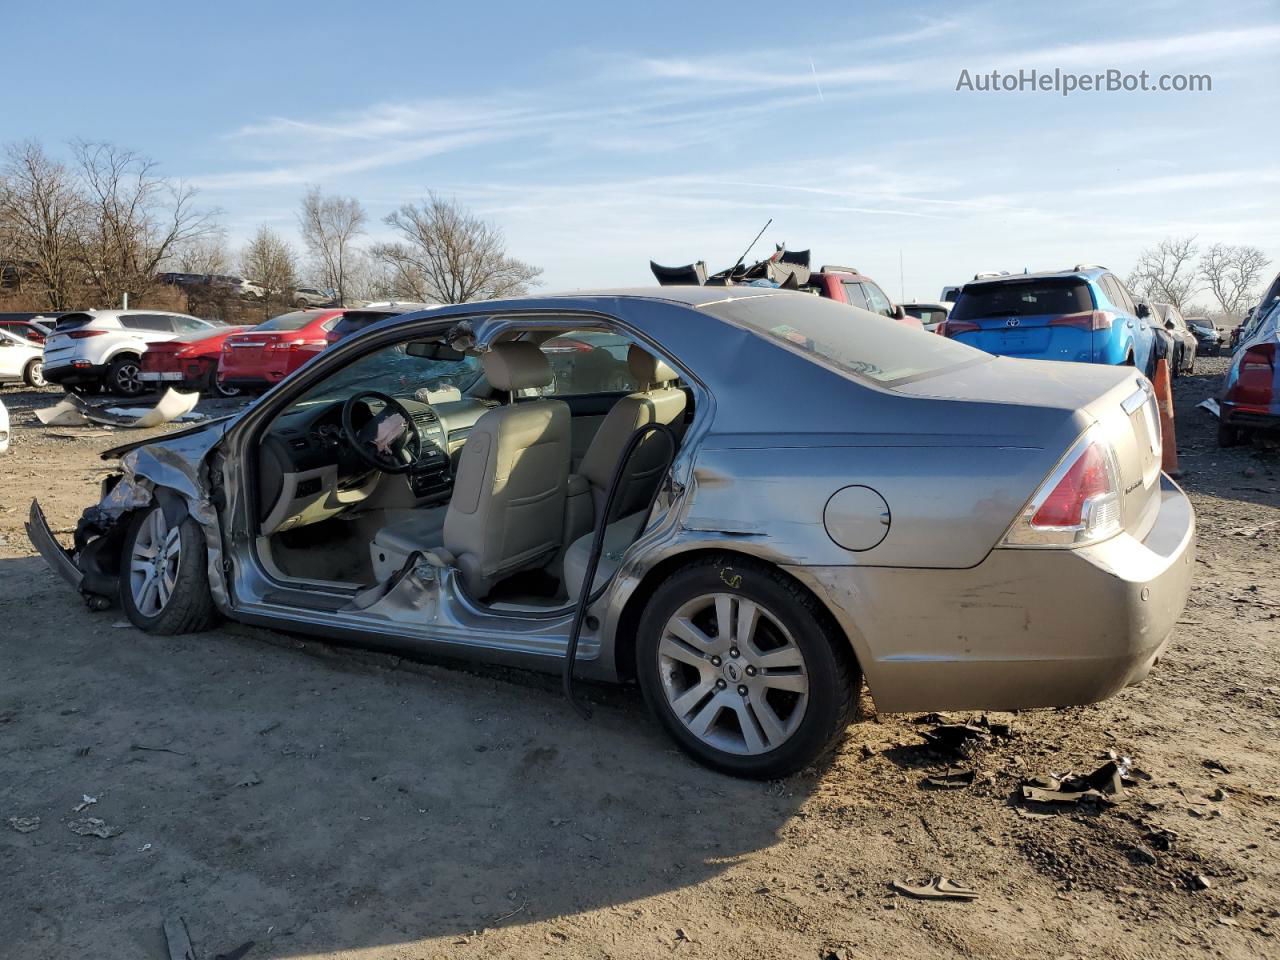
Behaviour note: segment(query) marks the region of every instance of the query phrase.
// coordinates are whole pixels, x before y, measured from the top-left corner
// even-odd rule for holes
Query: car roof
[[[971,286],[1026,282],[1041,279],[1068,279],[1093,280],[1100,276],[1110,272],[1107,268],[1090,266],[1077,269],[1071,269],[1056,271],[1041,271],[986,278],[970,281],[962,285],[962,289]]]
[[[524,310],[601,310],[601,301],[624,300],[643,300],[679,304],[696,309],[707,305],[791,293],[777,288],[741,286],[725,287],[689,286],[658,286],[631,288],[609,288],[559,292],[506,299],[442,305],[426,310],[393,315],[373,325],[382,329],[431,317],[444,318],[457,315],[489,312],[502,313]]]

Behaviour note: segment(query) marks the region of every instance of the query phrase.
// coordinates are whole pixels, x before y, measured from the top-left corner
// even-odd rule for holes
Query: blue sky
[[[1084,260],[1127,271],[1140,248],[1168,235],[1197,234],[1203,242],[1253,243],[1280,262],[1280,138],[1273,120],[1280,83],[1280,6],[1273,2],[998,3],[872,3],[790,6],[775,4],[435,4],[403,2],[74,3],[9,5],[2,18],[10,92],[0,119],[0,142],[35,137],[56,151],[70,138],[107,139],[152,155],[167,174],[198,184],[202,203],[221,208],[234,245],[262,222],[295,234],[297,201],[309,184],[361,198],[382,236],[381,216],[431,189],[455,196],[505,229],[511,253],[544,267],[547,289],[647,284],[647,262],[730,264],[769,216],[775,220],[757,250],[774,241],[813,250],[816,261],[855,265],[880,280],[890,295],[926,298],[980,270],[1060,267]],[[1212,74],[1212,93],[973,93],[955,91],[960,72],[1020,69]]]

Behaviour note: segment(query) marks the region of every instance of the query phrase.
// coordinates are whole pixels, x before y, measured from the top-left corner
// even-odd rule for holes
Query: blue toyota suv
[[[1155,336],[1147,305],[1137,305],[1121,281],[1104,267],[1082,264],[1069,271],[1001,276],[964,285],[941,333],[994,354],[1043,359],[1135,366],[1149,372]]]

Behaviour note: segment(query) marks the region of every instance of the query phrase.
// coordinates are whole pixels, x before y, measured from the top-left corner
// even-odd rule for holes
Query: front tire
[[[24,371],[23,378],[26,384],[33,388],[43,388],[48,385],[43,375],[43,360],[36,359],[29,362]]]
[[[120,568],[120,602],[132,624],[148,633],[179,634],[206,630],[216,622],[217,615],[209,588],[205,539],[199,525],[188,515],[176,524],[171,524],[160,504],[138,512],[130,525],[123,541]]]
[[[794,581],[772,567],[749,559],[720,556],[694,562],[672,574],[654,593],[639,624],[637,642],[637,676],[649,708],[680,747],[698,761],[724,774],[757,779],[775,779],[798,771],[832,750],[852,718],[859,689],[859,673],[853,653],[817,601]]]
[[[117,358],[110,364],[107,375],[107,389],[114,394],[130,398],[141,395],[147,387],[140,378],[140,359],[131,355],[125,355]]]

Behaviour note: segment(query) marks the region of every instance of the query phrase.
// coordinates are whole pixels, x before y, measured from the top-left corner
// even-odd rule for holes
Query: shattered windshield
[[[372,390],[400,397],[411,397],[419,389],[452,386],[464,393],[480,376],[480,362],[478,357],[465,357],[460,360],[446,360],[408,355],[403,344],[396,344],[356,359],[314,387],[297,402],[296,406],[343,400],[360,390]]]

